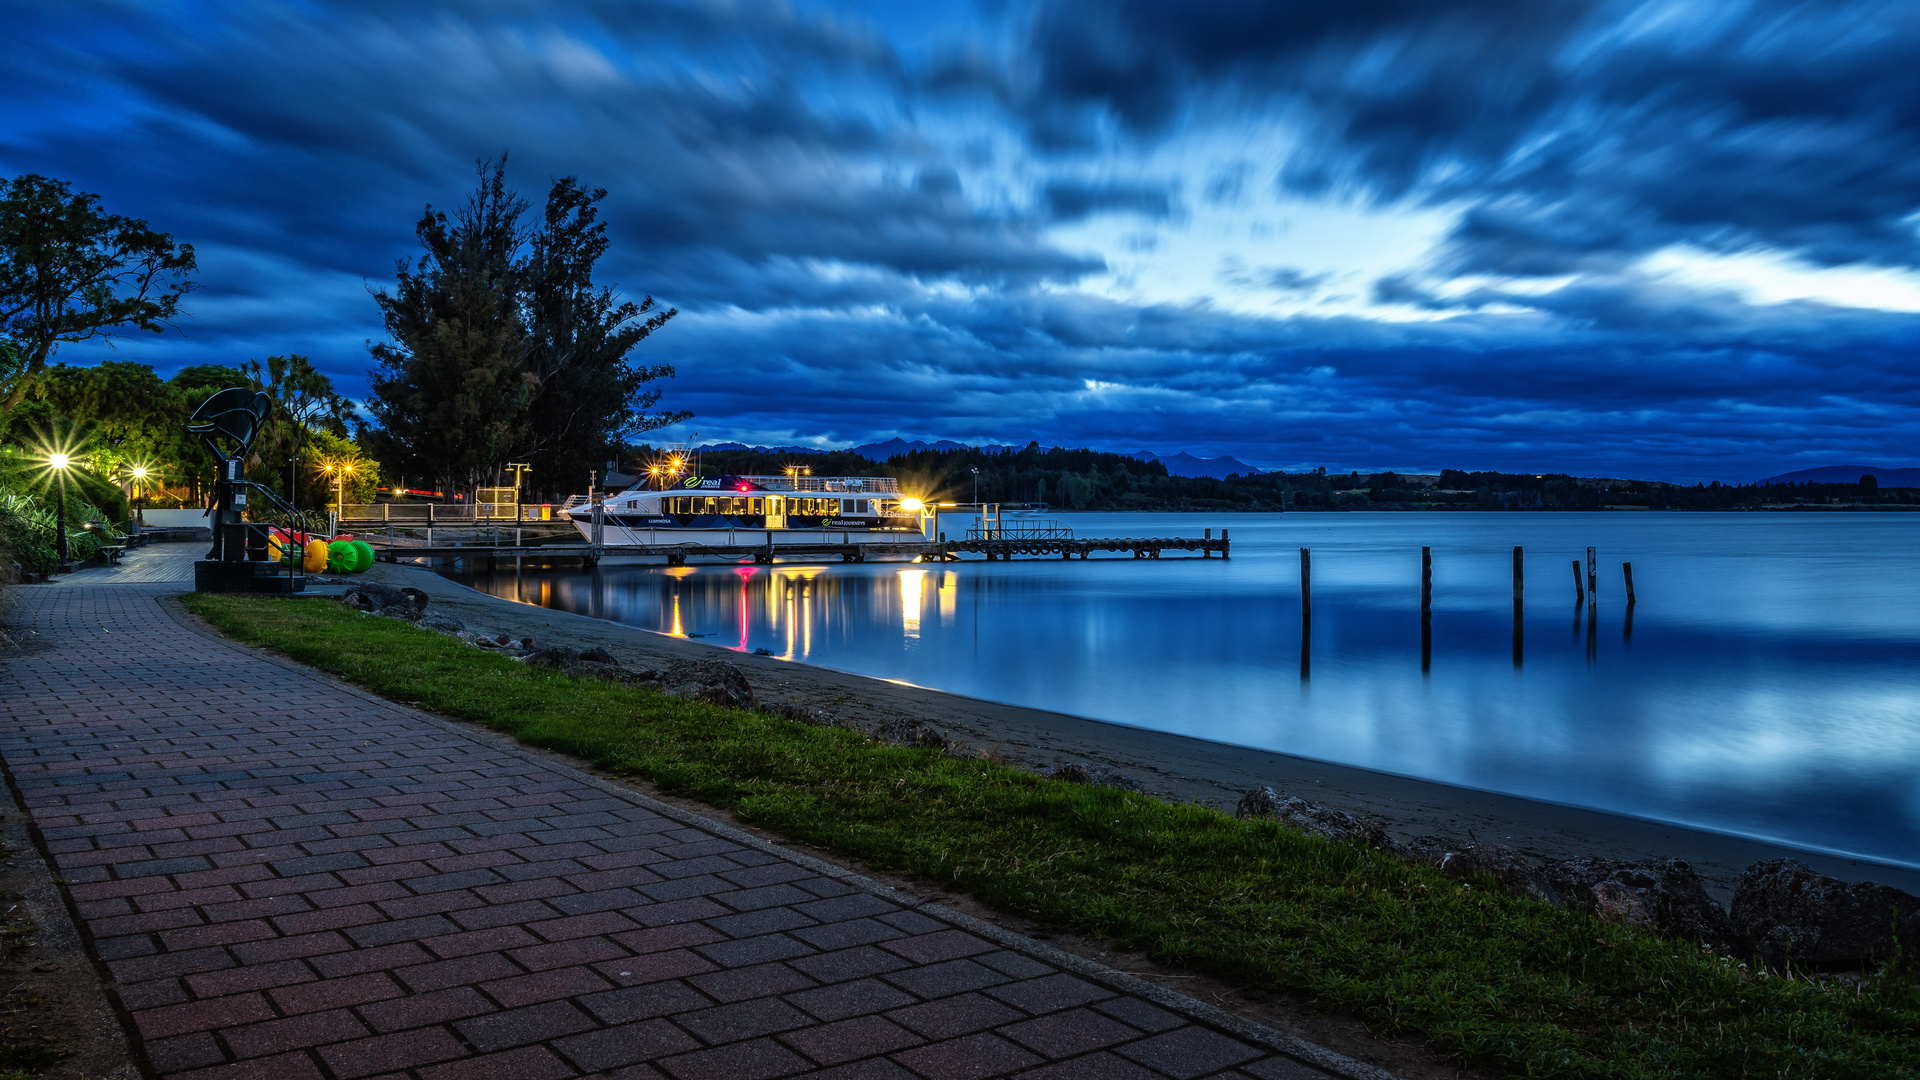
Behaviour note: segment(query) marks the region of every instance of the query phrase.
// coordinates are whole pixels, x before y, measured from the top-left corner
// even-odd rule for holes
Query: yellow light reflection
[[[681,607],[681,598],[679,592],[675,590],[672,596],[671,627],[669,632],[671,636],[686,638],[686,633],[683,625]]]
[[[926,571],[917,569],[897,571],[901,593],[903,627],[906,638],[918,640],[920,634],[921,612],[923,600]]]
[[[956,607],[958,577],[953,571],[944,571],[938,591],[940,625],[944,628],[954,627]]]

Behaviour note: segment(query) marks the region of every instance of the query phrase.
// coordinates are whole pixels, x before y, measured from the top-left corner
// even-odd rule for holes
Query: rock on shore
[[[1898,889],[1870,882],[1845,882],[1819,874],[1793,859],[1775,859],[1753,864],[1743,875],[1732,905],[1732,923],[1749,939],[1755,953],[1769,965],[1800,964],[1820,966],[1857,963],[1891,955],[1895,936],[1911,950],[1920,934],[1920,898]]]

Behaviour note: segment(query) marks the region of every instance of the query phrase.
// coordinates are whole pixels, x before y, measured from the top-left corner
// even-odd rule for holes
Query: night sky
[[[664,404],[699,414],[666,438],[841,446],[898,436],[1232,455],[1268,468],[1512,469],[1683,480],[1746,480],[1817,464],[1917,465],[1920,313],[1920,4],[1883,3],[1556,3],[1551,0],[955,3],[819,2],[0,2],[9,40],[0,96],[0,172],[57,176],[197,247],[203,282],[177,335],[123,339],[116,354],[161,368],[306,352],[354,396],[365,393],[366,342],[382,332],[368,289],[388,284],[425,203],[451,208],[471,189],[475,159],[509,152],[509,179],[536,202],[557,175],[604,188],[615,244],[602,276],[631,297],[650,294],[682,311],[636,358],[679,365]],[[109,354],[86,346],[58,358],[84,364]]]

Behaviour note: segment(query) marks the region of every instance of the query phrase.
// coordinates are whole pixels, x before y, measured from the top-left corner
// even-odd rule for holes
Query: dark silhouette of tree
[[[184,276],[197,268],[193,248],[149,227],[145,221],[104,213],[96,195],[72,192],[66,183],[27,173],[0,183],[0,330],[14,347],[0,355],[0,417],[13,412],[44,372],[58,345],[114,335],[124,327],[162,333],[177,315],[180,298],[198,286]]]
[[[369,409],[379,427],[369,434],[373,454],[401,474],[437,478],[445,489],[468,488],[529,442],[528,409],[540,382],[528,366],[529,339],[521,318],[520,218],[529,205],[505,186],[505,156],[494,163],[479,162],[480,185],[452,217],[429,206],[415,231],[425,251],[416,265],[403,258],[396,265],[396,291],[374,293],[392,344],[374,344]]]
[[[372,345],[375,362],[368,405],[377,426],[362,437],[375,457],[399,474],[438,478],[447,489],[473,486],[515,457],[531,460],[533,488],[563,491],[585,486],[588,470],[616,456],[625,441],[642,432],[682,420],[691,414],[654,412],[661,393],[648,384],[675,374],[671,365],[634,365],[629,358],[634,348],[676,313],[657,308],[651,296],[636,304],[593,282],[594,269],[610,245],[596,213],[605,190],[584,188],[571,176],[553,182],[541,219],[529,229],[519,223],[530,205],[506,186],[505,157],[479,165],[480,186],[451,218],[430,208],[415,230],[425,251],[417,264],[398,263],[396,290],[375,293],[392,342]]]
[[[648,384],[675,375],[672,365],[633,365],[628,358],[634,347],[678,313],[673,309],[659,310],[651,295],[638,304],[620,300],[611,288],[594,286],[593,270],[609,246],[605,224],[597,220],[596,206],[606,195],[605,189],[584,190],[573,177],[556,180],[548,194],[542,223],[533,231],[524,276],[531,347],[530,366],[540,385],[529,415],[530,442],[522,453],[530,459],[536,490],[562,490],[586,483],[588,470],[598,468],[636,435],[690,418],[690,412],[651,413],[662,393]]]

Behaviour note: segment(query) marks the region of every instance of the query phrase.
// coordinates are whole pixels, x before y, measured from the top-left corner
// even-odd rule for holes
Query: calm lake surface
[[[1621,513],[1220,515],[1062,514],[1077,536],[1198,536],[1206,526],[1231,530],[1232,560],[1100,558],[986,563],[571,568],[454,576],[493,594],[731,647],[983,698],[1920,867],[1920,515]],[[1433,548],[1432,644],[1424,668],[1419,593],[1422,545]],[[1575,604],[1571,562],[1598,549],[1598,605]],[[1513,546],[1525,547],[1526,606],[1517,644],[1511,584]],[[1312,548],[1312,625],[1304,663],[1299,553]],[[1638,600],[1629,619],[1621,563],[1631,561]]]

